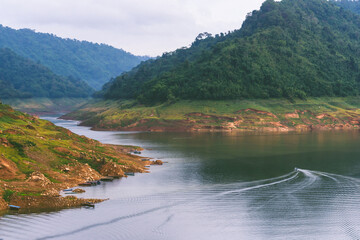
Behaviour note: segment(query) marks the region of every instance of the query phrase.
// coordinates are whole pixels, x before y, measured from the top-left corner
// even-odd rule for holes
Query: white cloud
[[[30,28],[40,32],[54,33],[58,36],[109,44],[114,46],[139,55],[159,55],[166,51],[171,51],[183,46],[189,45],[200,32],[208,31],[214,34],[240,28],[246,13],[259,8],[263,0],[255,0],[251,1],[245,0],[124,0],[31,0],[0,0],[0,24],[15,28]]]

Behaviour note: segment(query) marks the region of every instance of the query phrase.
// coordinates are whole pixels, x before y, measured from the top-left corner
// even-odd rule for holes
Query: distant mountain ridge
[[[89,42],[70,39],[63,39],[52,34],[38,33],[29,29],[23,29],[17,30],[0,25],[0,48],[8,48],[21,56],[28,58],[49,68],[55,73],[59,75],[82,79],[95,89],[100,89],[104,83],[108,82],[113,77],[117,76],[123,72],[130,70],[144,60],[148,59],[148,57],[143,57],[135,56],[121,49],[117,49],[108,45],[102,44],[96,44]]]
[[[18,55],[8,48],[0,48],[0,99],[15,98],[28,98],[35,97],[58,98],[68,97],[75,98],[83,98],[90,97],[94,90],[86,83],[82,80],[70,77],[65,77],[54,74],[50,69]]]
[[[326,0],[284,0],[280,1],[266,0],[259,11],[253,11],[244,22],[241,29],[233,31],[229,34],[203,37],[197,39],[190,48],[179,49],[172,53],[164,54],[161,58],[144,62],[131,71],[121,75],[105,86],[102,92],[103,96],[108,99],[137,99],[144,103],[172,101],[179,99],[201,99],[212,100],[235,99],[264,98],[300,98],[326,96],[353,96],[359,94],[360,86],[360,17]]]

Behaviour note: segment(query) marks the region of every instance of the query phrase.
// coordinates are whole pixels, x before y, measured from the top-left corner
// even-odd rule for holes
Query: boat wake
[[[340,175],[317,171],[296,168],[285,175],[269,179],[249,182],[240,182],[228,184],[218,184],[193,186],[149,196],[145,195],[137,198],[126,198],[109,201],[109,210],[105,217],[77,228],[73,227],[82,225],[75,221],[60,232],[49,234],[45,231],[39,237],[39,231],[29,231],[35,238],[26,235],[26,239],[81,239],[82,235],[97,234],[102,231],[102,237],[108,239],[125,239],[129,238],[144,239],[145,231],[147,239],[168,239],[166,229],[183,224],[181,220],[181,215],[190,214],[200,218],[204,215],[209,215],[214,218],[214,224],[221,229],[220,219],[216,218],[218,210],[223,212],[222,216],[233,216],[232,222],[225,218],[224,221],[242,228],[249,228],[251,224],[269,227],[276,222],[285,226],[289,229],[289,223],[282,219],[294,219],[300,227],[305,228],[314,222],[324,220],[317,212],[325,213],[330,220],[329,225],[335,229],[339,236],[345,236],[351,239],[360,239],[360,230],[357,226],[360,219],[353,209],[359,205],[360,180],[355,178]],[[32,226],[35,220],[44,216],[40,214],[31,217],[31,221],[15,216],[4,217],[5,223],[0,229],[0,236],[14,237],[14,239],[24,239],[17,235],[20,226],[22,233],[28,230],[28,226]],[[39,230],[48,228],[49,223],[45,221],[39,221]],[[248,213],[252,216],[249,221],[243,222],[241,216]],[[144,227],[141,231],[134,229],[134,221],[137,226],[142,226],[142,221]],[[114,211],[117,207],[122,211]],[[152,224],[144,224],[150,220]],[[94,212],[101,209],[101,205]],[[339,226],[338,230],[333,226]],[[339,216],[334,218],[328,216]]]

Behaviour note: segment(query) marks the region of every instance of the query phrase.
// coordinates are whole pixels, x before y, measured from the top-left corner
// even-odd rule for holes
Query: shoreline
[[[321,124],[315,125],[305,125],[301,124],[294,127],[281,126],[265,126],[257,127],[256,125],[244,128],[236,128],[225,126],[200,126],[178,127],[174,126],[170,127],[160,127],[162,126],[154,127],[122,127],[110,128],[100,127],[92,125],[86,124],[86,122],[79,119],[69,117],[65,117],[61,116],[59,119],[76,121],[80,121],[79,126],[90,127],[90,130],[97,131],[125,131],[132,132],[130,131],[147,132],[194,132],[192,133],[201,132],[228,132],[261,133],[280,133],[303,132],[333,131],[360,130],[360,123],[355,124],[353,125],[348,122],[336,124],[329,124],[325,125]],[[277,123],[273,124],[277,125]]]
[[[85,202],[98,203],[107,199],[89,199],[81,198],[81,195],[61,196],[59,191],[77,186],[82,183],[93,182],[105,177],[121,178],[127,177],[126,173],[144,173],[149,172],[145,166],[153,164],[162,165],[161,161],[150,161],[150,159],[136,155],[130,153],[139,151],[143,149],[136,146],[126,146],[102,143],[84,136],[80,136],[65,128],[57,126],[51,122],[17,111],[6,105],[0,104],[0,207],[0,211],[9,209],[9,205],[20,206],[19,213],[27,212],[51,211],[82,206]]]
[[[60,119],[81,121],[80,126],[87,126],[96,131],[140,131],[163,132],[227,132],[231,131],[246,132],[294,132],[332,130],[360,129],[360,98],[356,97],[347,98],[317,98],[292,102],[284,99],[268,99],[264,100],[258,99],[251,100],[223,101],[181,101],[171,104],[163,104],[151,106],[144,106],[132,101],[114,101],[108,100],[90,102],[77,110],[60,117]]]
[[[82,126],[91,127],[90,131],[91,130],[96,131],[103,131],[105,132],[110,131],[141,132],[177,132],[181,133],[182,132],[198,133],[205,132],[203,133],[214,132],[220,132],[227,133],[235,132],[242,133],[240,132],[247,133],[292,133],[309,132],[332,131],[347,131],[360,130],[360,127],[316,127],[310,126],[306,128],[296,129],[298,128],[258,128],[238,129],[204,128],[193,129],[191,128],[183,130],[184,129],[156,129],[158,128],[150,129],[139,129],[129,128],[131,129],[123,128],[116,128],[112,129],[104,128],[99,128],[86,125],[80,125]]]
[[[0,198],[0,215],[17,212],[18,213],[28,213],[50,211],[56,211],[64,209],[83,207],[85,203],[97,204],[109,200],[108,198],[104,199],[85,198],[81,198],[81,193],[74,191],[76,189],[81,189],[85,192],[88,187],[97,187],[97,185],[85,186],[81,186],[82,183],[87,182],[95,182],[99,181],[103,178],[110,177],[112,182],[127,176],[119,165],[112,162],[105,164],[108,167],[100,173],[93,169],[91,169],[87,164],[87,170],[95,173],[99,178],[88,178],[78,179],[77,181],[69,180],[68,182],[56,183],[52,183],[41,173],[37,172],[33,173],[33,179],[29,178],[25,181],[13,182],[6,182],[0,181],[0,187],[4,190],[3,194],[3,198]],[[138,167],[128,169],[135,173],[150,173],[148,168],[144,167],[147,165],[161,165],[164,163],[160,160],[151,160],[151,158],[140,156],[135,156],[139,161]],[[28,192],[28,194],[23,193],[25,187],[34,191],[41,189],[41,194]],[[5,201],[4,196],[8,191],[12,191],[13,193],[8,202]],[[70,196],[62,196],[61,193],[64,194],[66,189],[73,189]],[[9,205],[19,206],[20,210],[13,211],[9,209]],[[136,147],[138,151],[143,149]],[[116,146],[121,147],[121,145],[111,145]],[[100,184],[104,184],[103,180]],[[145,162],[144,159],[148,159]]]

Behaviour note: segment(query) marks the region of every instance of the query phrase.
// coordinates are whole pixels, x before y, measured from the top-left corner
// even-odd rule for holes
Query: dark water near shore
[[[48,118],[48,119],[77,133],[108,143],[143,146],[146,150],[141,154],[168,162],[162,166],[151,166],[151,174],[142,174],[89,188],[83,197],[102,198],[111,199],[96,206],[95,210],[83,209],[72,209],[49,213],[2,216],[0,220],[0,239],[130,239],[134,240],[183,239],[327,239],[360,239],[360,135],[358,131],[346,132],[328,132],[295,134],[263,135],[216,133],[181,133],[95,132],[83,127],[76,126],[76,122],[59,120]]]

